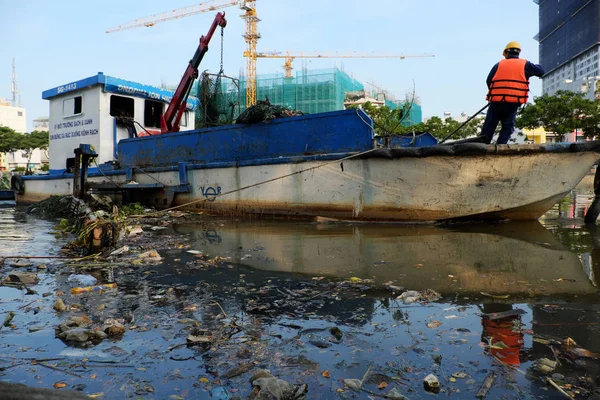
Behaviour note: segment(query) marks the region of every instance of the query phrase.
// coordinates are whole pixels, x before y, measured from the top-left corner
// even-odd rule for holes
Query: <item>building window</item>
[[[82,114],[82,99],[81,95],[76,97],[71,98],[63,100],[63,117],[65,118],[74,116]]]
[[[161,102],[150,100],[145,100],[144,121],[144,125],[147,127],[153,127],[160,128],[160,119],[163,112],[163,103]]]
[[[22,111],[18,111],[17,114],[19,116],[23,116],[23,112]]]
[[[116,117],[123,117],[134,118],[134,99],[126,97],[114,95],[111,95],[110,100],[110,108],[109,112],[111,116]]]

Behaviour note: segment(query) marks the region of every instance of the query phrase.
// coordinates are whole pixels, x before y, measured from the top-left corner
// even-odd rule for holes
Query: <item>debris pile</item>
[[[125,327],[121,322],[110,318],[104,321],[102,325],[94,327],[91,319],[84,314],[79,316],[73,316],[67,321],[61,324],[56,328],[55,333],[56,337],[66,342],[88,342],[86,341],[98,342],[108,337],[121,337],[125,332]]]
[[[304,400],[308,391],[308,385],[304,384],[298,385],[294,385],[287,381],[274,376],[267,370],[259,370],[249,379],[254,389],[247,398],[254,400]]]
[[[402,300],[406,304],[410,304],[416,302],[434,302],[439,301],[442,297],[440,294],[430,289],[424,291],[420,291],[410,290],[406,291],[396,298],[398,300]]]
[[[302,111],[292,110],[283,106],[273,105],[269,102],[268,98],[263,101],[261,100],[257,101],[257,104],[248,108],[238,116],[236,123],[241,124],[253,124],[263,122],[268,122],[274,119],[295,116],[303,115]]]
[[[73,221],[75,221],[91,211],[87,205],[82,201],[77,199],[72,196],[59,196],[53,195],[44,200],[30,205],[27,209],[27,213],[45,219],[67,219]]]
[[[68,196],[52,196],[44,200],[28,206],[27,213],[49,220],[61,219],[56,228],[56,233],[74,233],[77,238],[66,246],[73,254],[85,255],[97,252],[106,247],[114,246],[119,238],[121,229],[116,207],[114,207],[109,197],[94,195],[89,204],[70,195]]]

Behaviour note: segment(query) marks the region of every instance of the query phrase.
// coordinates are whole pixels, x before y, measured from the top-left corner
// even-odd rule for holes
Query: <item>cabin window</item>
[[[110,108],[109,112],[111,116],[116,117],[123,117],[134,118],[134,99],[126,97],[114,95],[111,95],[110,100]]]
[[[67,118],[73,116],[82,114],[82,96],[79,96],[63,100],[63,117]]]
[[[181,121],[180,122],[180,126],[183,127],[187,127],[188,125],[188,113],[186,110],[182,115]]]
[[[153,127],[160,128],[160,118],[163,112],[163,103],[161,102],[150,100],[145,100],[144,121],[144,125],[147,127]]]

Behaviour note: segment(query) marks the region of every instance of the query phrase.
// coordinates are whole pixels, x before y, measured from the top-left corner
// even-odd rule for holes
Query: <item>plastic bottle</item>
[[[109,283],[107,284],[99,285],[95,286],[79,287],[75,287],[71,289],[71,293],[74,294],[78,294],[95,291],[104,291],[110,289],[117,288],[117,284],[115,283]]]

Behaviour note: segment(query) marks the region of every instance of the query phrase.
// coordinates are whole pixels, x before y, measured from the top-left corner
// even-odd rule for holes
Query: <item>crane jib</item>
[[[167,109],[161,118],[161,133],[174,132],[178,132],[180,127],[179,124],[186,106],[186,102],[194,80],[198,75],[198,67],[208,49],[208,45],[218,26],[224,28],[227,24],[224,11],[216,14],[216,16],[207,34],[200,38],[199,45],[193,57],[190,61]]]

